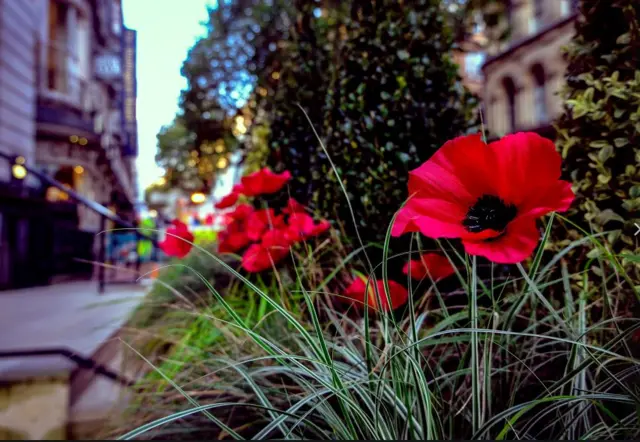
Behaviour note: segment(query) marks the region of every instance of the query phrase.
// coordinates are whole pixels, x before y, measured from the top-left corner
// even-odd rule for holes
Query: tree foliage
[[[576,25],[576,35],[568,49],[569,64],[566,78],[567,86],[564,92],[566,110],[558,124],[559,141],[558,145],[562,152],[566,172],[574,182],[578,197],[572,217],[588,230],[592,228],[598,231],[615,230],[608,238],[619,249],[637,249],[637,240],[632,236],[635,231],[634,222],[639,222],[640,212],[640,3],[633,0],[590,0],[581,2],[579,18]]]
[[[158,145],[157,164],[167,169],[167,180],[170,185],[193,190],[208,191],[215,182],[216,175],[228,168],[230,155],[239,146],[242,133],[234,129],[237,115],[244,115],[242,108],[254,84],[251,61],[255,54],[253,42],[261,29],[259,24],[265,10],[262,0],[227,0],[218,2],[217,7],[208,9],[208,17],[205,36],[197,41],[189,51],[181,70],[188,86],[181,92],[178,115],[173,123],[163,128],[158,135]]]
[[[318,14],[316,5],[299,7],[295,23],[284,53],[279,74],[280,83],[272,101],[272,167],[290,169],[294,176],[291,192],[302,201],[310,204],[324,216],[344,220],[347,227],[352,225],[342,193],[324,153],[320,150],[312,129],[297,104],[305,110],[323,138],[346,188],[355,211],[361,233],[369,240],[381,240],[395,211],[406,197],[407,172],[429,158],[446,140],[464,133],[474,121],[474,99],[464,88],[451,55],[454,44],[454,36],[440,0],[418,0],[411,2],[353,0],[326,7]]]
[[[238,143],[231,135],[226,126],[230,123],[226,120],[220,121],[220,128],[217,134],[217,138],[210,141],[199,142],[196,133],[188,129],[182,117],[178,115],[172,123],[163,127],[157,135],[157,148],[156,161],[159,166],[165,169],[166,187],[177,187],[185,190],[194,191],[210,190],[215,181],[217,171],[227,166],[219,167],[221,158],[226,162],[228,157],[229,146],[233,146]]]

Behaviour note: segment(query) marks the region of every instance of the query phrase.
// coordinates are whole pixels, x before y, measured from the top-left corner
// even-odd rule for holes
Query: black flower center
[[[469,209],[463,222],[464,227],[470,232],[477,233],[489,229],[501,232],[505,229],[509,222],[513,220],[517,213],[517,208],[512,204],[506,204],[501,198],[491,195],[482,195]]]

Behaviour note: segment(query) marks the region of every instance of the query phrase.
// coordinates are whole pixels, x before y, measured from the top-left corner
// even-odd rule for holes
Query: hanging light
[[[223,169],[228,165],[228,161],[226,157],[223,157],[219,158],[216,165],[219,169]]]
[[[24,168],[25,159],[23,156],[19,156],[15,158],[15,162],[12,166],[12,169],[11,167],[13,177],[19,180],[23,180],[26,176],[27,175],[27,171],[25,167]]]
[[[15,178],[21,180],[25,178],[27,174],[25,167],[19,164],[14,164],[12,167],[12,173]]]
[[[206,196],[204,193],[200,192],[195,192],[191,194],[191,199],[192,203],[196,204],[200,204],[205,202],[206,198]]]

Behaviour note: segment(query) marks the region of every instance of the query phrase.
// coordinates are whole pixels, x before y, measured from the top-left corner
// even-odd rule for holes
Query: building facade
[[[487,128],[491,136],[499,136],[518,131],[536,131],[546,136],[553,137],[554,133],[551,123],[562,113],[563,105],[559,92],[564,84],[564,75],[567,65],[562,49],[573,38],[576,15],[576,2],[572,0],[510,0],[507,17],[509,29],[509,38],[489,48],[486,61],[482,68],[484,79],[483,93],[484,117]]]
[[[137,149],[135,106],[135,32],[124,27],[120,0],[0,0],[0,152],[13,158],[15,162],[37,169],[90,200],[107,206],[124,218],[132,219],[135,215],[136,185],[135,160]],[[21,267],[65,254],[89,256],[95,247],[95,235],[102,228],[100,215],[71,199],[68,194],[29,175],[16,174],[10,161],[0,159],[0,288],[25,285],[18,274]],[[36,250],[39,244],[48,250],[46,257]],[[42,268],[43,276],[52,273]]]

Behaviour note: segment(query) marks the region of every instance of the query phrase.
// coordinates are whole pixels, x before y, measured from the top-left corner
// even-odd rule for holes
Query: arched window
[[[508,132],[514,132],[516,129],[516,89],[514,81],[510,77],[506,77],[503,81],[503,85],[505,93],[507,100],[506,104],[507,106],[507,110]]]
[[[546,99],[545,76],[544,68],[539,64],[535,64],[532,68],[532,73],[534,81],[534,110],[535,120],[538,124],[547,122],[548,119]]]

